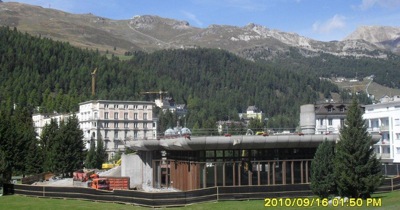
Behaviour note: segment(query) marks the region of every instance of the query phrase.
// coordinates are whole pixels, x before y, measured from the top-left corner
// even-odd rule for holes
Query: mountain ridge
[[[150,15],[143,15],[124,20],[114,20],[89,14],[73,14],[54,9],[50,9],[21,3],[3,3],[0,6],[0,25],[14,27],[32,34],[52,38],[56,40],[69,42],[73,45],[84,48],[98,49],[100,51],[122,54],[128,51],[135,51],[139,50],[149,52],[162,49],[195,48],[197,47],[225,49],[253,61],[257,56],[257,51],[262,50],[264,54],[269,54],[261,59],[273,59],[276,55],[287,52],[290,47],[295,47],[306,51],[310,54],[327,53],[339,56],[369,57],[386,59],[389,52],[400,53],[399,38],[395,36],[387,37],[392,39],[376,41],[376,39],[365,40],[372,36],[363,36],[355,34],[351,34],[342,41],[323,42],[292,33],[271,29],[254,23],[250,23],[242,27],[236,26],[212,24],[205,28],[192,27],[187,21],[177,20]]]

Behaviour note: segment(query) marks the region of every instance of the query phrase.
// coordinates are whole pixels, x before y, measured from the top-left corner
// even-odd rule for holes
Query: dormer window
[[[332,107],[328,107],[328,112],[332,112],[333,110],[333,108]]]

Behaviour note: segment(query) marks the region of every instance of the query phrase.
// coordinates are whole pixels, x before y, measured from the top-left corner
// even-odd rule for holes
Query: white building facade
[[[340,133],[340,129],[344,126],[344,122],[346,118],[348,107],[351,104],[345,103],[320,103],[315,105],[314,104],[315,118],[315,134],[338,134]]]
[[[381,103],[368,105],[365,106],[365,112],[363,117],[366,121],[368,128],[369,133],[379,133],[382,137],[378,143],[374,145],[375,153],[376,151],[377,156],[381,158],[382,162],[387,163],[400,163],[400,96],[395,96],[394,98],[386,99],[381,101]]]
[[[58,124],[62,121],[64,121],[66,120],[74,114],[62,114],[54,113],[52,114],[33,114],[32,117],[34,125],[35,130],[38,135],[37,138],[40,138],[41,132],[42,134],[43,129],[46,124],[50,124],[51,120],[54,119]],[[75,113],[76,115],[78,114],[76,113]]]
[[[93,100],[80,103],[79,106],[79,112],[75,114],[79,120],[80,126],[83,132],[83,140],[87,149],[89,149],[91,141],[96,141],[98,138],[103,140],[107,152],[110,158],[118,151],[124,151],[128,145],[137,140],[148,140],[157,138],[157,118],[155,118],[153,112],[155,104],[154,102],[141,101],[127,101],[105,100]],[[72,116],[71,114],[65,115],[49,115],[35,114],[33,117],[34,124],[36,132],[40,135],[44,126],[49,123],[52,118],[58,120],[58,122]]]

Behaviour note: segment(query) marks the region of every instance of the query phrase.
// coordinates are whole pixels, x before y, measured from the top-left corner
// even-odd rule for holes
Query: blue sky
[[[251,23],[259,24],[268,28],[286,32],[293,32],[303,36],[323,41],[341,40],[361,26],[368,25],[376,25],[400,27],[400,0],[140,0],[49,0],[13,0],[18,2],[41,6],[45,8],[51,8],[77,14],[90,13],[99,16],[116,20],[129,19],[136,15],[157,15],[161,17],[188,21],[191,26],[205,28],[212,24],[237,26],[241,27]]]

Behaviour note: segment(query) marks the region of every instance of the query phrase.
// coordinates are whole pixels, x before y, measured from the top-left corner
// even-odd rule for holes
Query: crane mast
[[[91,71],[92,79],[92,96],[96,95],[95,94],[95,84],[96,80],[95,76],[96,76],[97,69],[96,67],[92,73]]]

